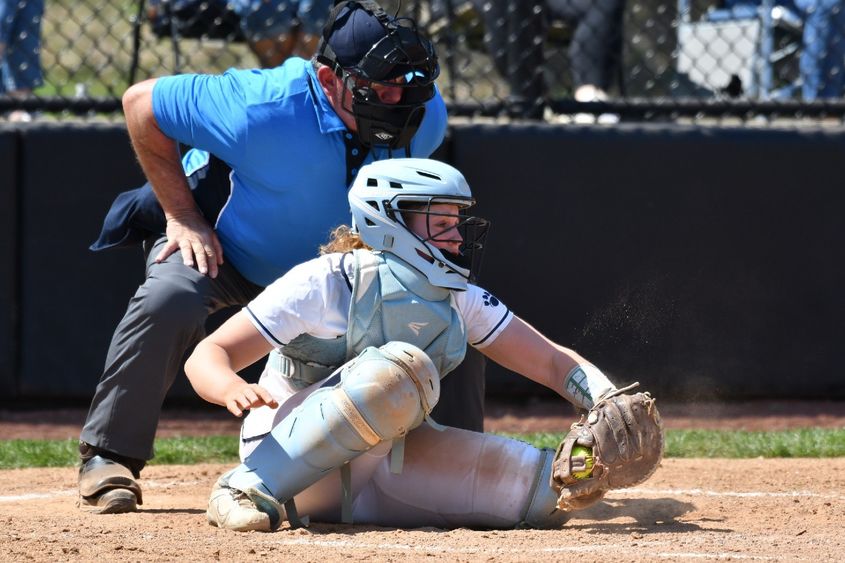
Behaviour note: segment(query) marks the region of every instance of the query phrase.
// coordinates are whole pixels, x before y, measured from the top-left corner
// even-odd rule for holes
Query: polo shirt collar
[[[346,127],[329,102],[319,83],[315,70],[312,65],[307,65],[307,71],[310,83],[310,94],[321,133],[325,134],[332,133],[339,131],[346,131]]]

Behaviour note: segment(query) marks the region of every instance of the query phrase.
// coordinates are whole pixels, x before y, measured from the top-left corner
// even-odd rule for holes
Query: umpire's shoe
[[[142,491],[136,480],[144,465],[143,461],[127,458],[102,450],[80,441],[81,466],[79,473],[79,487],[80,497],[78,505],[84,510],[100,514],[115,514],[137,511],[137,505],[142,504]]]

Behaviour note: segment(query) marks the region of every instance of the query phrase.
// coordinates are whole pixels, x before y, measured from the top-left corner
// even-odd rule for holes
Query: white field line
[[[631,545],[627,543],[594,544],[578,546],[556,546],[533,548],[523,546],[516,548],[457,547],[445,545],[429,544],[421,545],[397,543],[365,543],[352,540],[320,540],[305,538],[275,541],[271,543],[283,546],[313,546],[348,549],[362,549],[382,551],[402,551],[432,553],[467,554],[504,554],[527,553],[571,553],[592,552],[603,549],[630,549]],[[664,541],[656,541],[654,542],[639,542],[638,546],[647,547],[665,546],[672,542]]]
[[[759,491],[748,491],[744,492],[732,491],[718,491],[699,489],[657,489],[637,487],[635,488],[616,490],[609,493],[608,497],[648,497],[656,495],[687,496],[753,498],[815,498],[845,501],[845,495],[834,493],[819,493],[808,491],[785,491],[781,492]],[[0,502],[11,502],[46,499],[77,494],[77,488],[39,493],[31,493],[20,495],[6,495],[0,496]],[[150,481],[142,481],[142,488],[156,489],[198,485],[201,481],[196,480],[190,481],[170,481],[166,482]]]
[[[31,493],[20,495],[10,495],[0,496],[0,503],[5,502],[13,502],[35,500],[49,499],[67,496],[73,496],[78,494],[78,490],[75,488],[39,493]],[[142,488],[147,489],[156,489],[195,485],[202,482],[194,479],[193,481],[172,481],[168,482],[146,481],[142,481]]]
[[[629,549],[633,547],[628,543],[593,544],[580,546],[550,546],[539,548],[482,548],[406,544],[398,543],[363,543],[346,540],[319,540],[311,538],[279,540],[273,543],[283,546],[295,546],[308,545],[358,550],[399,551],[418,553],[501,555],[520,553],[555,554],[594,552],[603,548],[618,549]],[[698,489],[661,489],[633,488],[611,492],[611,496],[646,497],[658,494],[671,495],[726,497],[809,497],[845,499],[843,495],[819,493],[804,491],[776,492],[749,492],[713,491]],[[655,548],[664,548],[672,542],[664,541],[639,541],[637,547],[650,549],[654,557],[662,559],[688,559],[693,560],[708,559],[776,561],[782,558],[731,552],[714,553],[710,552],[674,552],[668,551],[656,552]],[[0,503],[47,499],[77,495],[77,488],[49,492],[0,496]],[[144,481],[143,486],[148,489],[156,489],[196,485],[201,481],[172,481],[166,482]]]
[[[348,550],[362,549],[376,551],[402,551],[418,553],[454,554],[475,555],[486,555],[490,556],[515,554],[594,553],[603,549],[620,549],[629,550],[633,547],[628,543],[593,544],[580,546],[561,546],[534,548],[522,546],[518,548],[497,548],[440,546],[431,544],[421,545],[390,543],[365,543],[348,540],[318,540],[305,538],[301,539],[284,540],[271,542],[280,546],[315,546]],[[680,559],[732,559],[773,561],[780,560],[781,557],[750,555],[733,552],[714,553],[710,552],[659,552],[652,555],[659,558]],[[672,543],[667,541],[639,541],[637,545],[638,550],[643,548],[651,550]]]
[[[819,498],[845,501],[845,495],[834,493],[817,493],[809,491],[788,491],[778,492],[748,491],[744,492],[732,491],[718,491],[699,489],[657,489],[637,487],[636,488],[617,490],[611,492],[608,497],[642,497],[658,495],[691,496],[722,497],[755,498]],[[0,502],[12,502],[30,500],[46,499],[77,494],[77,489],[67,489],[57,491],[19,495],[10,495],[0,496]],[[150,489],[170,488],[184,486],[191,486],[201,483],[197,480],[190,481],[171,481],[167,482],[147,481],[142,481],[142,487]]]
[[[655,557],[674,559],[705,559],[710,560],[715,559],[736,560],[759,560],[772,561],[783,560],[783,557],[778,557],[740,554],[735,552],[717,553],[678,552],[677,553],[669,552],[656,553]],[[797,559],[790,555],[789,559],[793,561]],[[805,557],[796,560],[807,560]]]
[[[753,491],[744,492],[730,491],[717,491],[698,489],[655,489],[638,487],[636,488],[616,490],[608,494],[609,497],[618,496],[627,496],[638,497],[658,495],[689,496],[726,497],[751,498],[815,498],[845,501],[845,495],[836,493],[819,493],[808,491],[757,492]]]

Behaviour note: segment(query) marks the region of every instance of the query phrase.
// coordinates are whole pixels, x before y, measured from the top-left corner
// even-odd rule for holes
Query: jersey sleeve
[[[320,338],[334,338],[346,332],[346,310],[348,306],[348,290],[329,260],[321,257],[295,267],[274,282],[245,307],[244,311],[258,331],[275,347],[283,346],[301,334],[308,334]]]
[[[247,112],[243,88],[236,71],[231,70],[221,75],[188,74],[164,77],[157,80],[153,90],[153,110],[158,126],[164,134],[184,144],[206,150],[233,165],[241,160],[243,148],[246,144]]]
[[[411,145],[411,150],[412,156],[420,158],[427,158],[441,145],[445,137],[447,126],[447,113],[445,103],[439,91],[437,89],[434,97],[426,103],[426,109],[424,117],[419,129],[414,136]]]
[[[513,318],[513,313],[498,299],[488,291],[469,283],[467,290],[462,292],[454,292],[456,304],[464,320],[467,332],[467,340],[469,344],[478,349],[482,349],[491,344],[507,326]]]

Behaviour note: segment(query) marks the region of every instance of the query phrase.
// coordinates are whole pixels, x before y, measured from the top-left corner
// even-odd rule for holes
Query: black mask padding
[[[420,96],[414,91],[425,89],[421,87],[408,87],[403,89],[403,97],[398,104],[386,104],[381,102],[376,91],[368,87],[361,87],[353,90],[352,112],[355,118],[359,137],[363,145],[368,147],[379,146],[385,146],[392,150],[408,147],[413,137],[421,125],[425,112],[424,103],[405,103],[405,97],[409,95]]]

